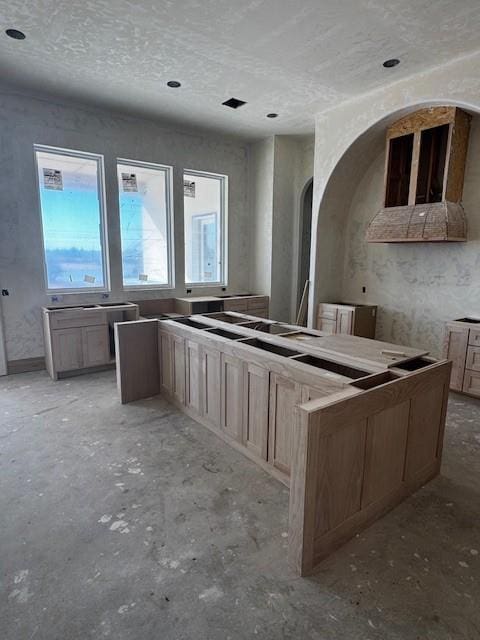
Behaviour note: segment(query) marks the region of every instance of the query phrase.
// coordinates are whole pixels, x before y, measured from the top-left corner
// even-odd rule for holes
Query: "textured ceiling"
[[[0,0],[0,74],[6,81],[151,117],[157,117],[251,137],[273,133],[303,134],[313,131],[313,114],[343,100],[479,49],[480,0],[235,0],[37,0],[33,2]],[[234,112],[220,104],[231,96],[246,100],[248,104]],[[23,41],[14,41],[2,33],[8,27],[20,28],[28,37]],[[386,70],[380,63],[391,57],[401,57],[402,65]],[[172,79],[182,81],[181,89],[167,89],[166,82]],[[264,116],[271,111],[280,113],[275,121]]]

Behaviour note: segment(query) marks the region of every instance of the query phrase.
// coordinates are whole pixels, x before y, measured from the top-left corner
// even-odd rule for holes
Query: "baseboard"
[[[42,370],[45,369],[45,357],[38,357],[36,358],[30,358],[8,361],[7,364],[7,373],[8,375]]]

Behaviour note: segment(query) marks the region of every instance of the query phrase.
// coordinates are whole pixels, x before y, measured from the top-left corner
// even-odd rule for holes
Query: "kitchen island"
[[[325,335],[321,332],[240,314],[226,312],[159,320],[147,320],[116,324],[117,381],[122,403],[160,393],[290,488],[289,525],[289,560],[299,575],[309,575],[328,554],[436,475],[440,468],[451,362],[430,359],[424,351],[347,335]]]

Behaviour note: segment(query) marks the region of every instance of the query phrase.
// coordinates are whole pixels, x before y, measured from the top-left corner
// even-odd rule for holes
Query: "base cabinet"
[[[55,329],[51,331],[52,356],[56,372],[71,371],[108,364],[110,360],[108,332],[107,324],[96,326],[80,327],[65,329]]]
[[[377,307],[373,305],[364,305],[333,303],[321,303],[318,305],[317,318],[317,329],[326,333],[333,334],[346,334],[375,339]]]
[[[452,361],[452,367],[450,383],[450,389],[459,392],[463,392],[473,396],[480,397],[480,334],[478,322],[465,320],[466,321],[454,321],[446,323],[443,357]]]

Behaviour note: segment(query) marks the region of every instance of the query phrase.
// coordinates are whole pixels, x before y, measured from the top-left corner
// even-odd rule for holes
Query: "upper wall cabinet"
[[[465,213],[461,204],[471,116],[458,108],[442,106],[420,110],[399,120],[387,130],[385,178],[385,195],[384,206],[368,225],[367,242],[420,242],[463,241],[467,240],[467,226]]]

